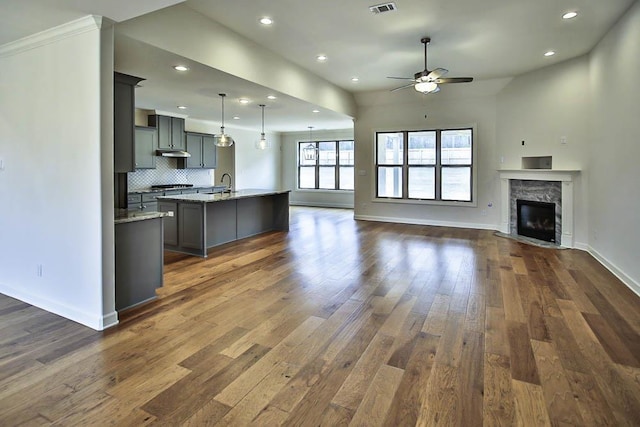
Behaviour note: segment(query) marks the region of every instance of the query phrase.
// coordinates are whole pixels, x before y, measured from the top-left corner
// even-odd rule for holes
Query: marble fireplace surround
[[[574,244],[573,232],[574,226],[574,206],[573,187],[575,175],[581,172],[577,170],[528,169],[527,169],[522,169],[518,170],[499,170],[501,185],[501,215],[500,232],[510,235],[515,222],[512,219],[511,196],[511,184],[513,180],[560,182],[561,188],[560,204],[561,206],[561,231],[559,244],[564,247],[573,248]]]

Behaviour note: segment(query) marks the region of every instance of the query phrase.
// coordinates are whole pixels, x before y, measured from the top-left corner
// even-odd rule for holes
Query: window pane
[[[317,152],[315,146],[316,148],[316,143],[301,142],[299,145],[299,164],[302,166],[313,166],[316,162],[315,157]]]
[[[402,167],[378,167],[378,197],[402,197]]]
[[[377,158],[378,164],[403,164],[403,133],[379,133],[377,136]]]
[[[354,165],[354,141],[339,141],[339,161],[340,165]]]
[[[319,142],[319,165],[336,165],[336,141],[331,141],[329,142]]]
[[[315,188],[315,167],[300,167],[299,188],[304,189],[311,189]]]
[[[467,201],[471,200],[471,167],[442,167],[442,199],[446,200]]]
[[[441,161],[443,165],[457,165],[462,164],[467,165],[471,165],[472,159],[472,133],[471,129],[464,129],[462,130],[456,130],[442,131],[441,138],[442,151],[441,154]]]
[[[350,167],[340,167],[339,172],[339,189],[344,190],[354,190],[354,167]]]
[[[435,167],[415,167],[409,168],[408,183],[408,197],[416,199],[435,199]]]
[[[436,131],[429,131],[425,132],[408,132],[408,160],[409,164],[427,164],[432,165],[436,163]]]
[[[324,189],[335,189],[335,167],[319,167],[319,188]]]

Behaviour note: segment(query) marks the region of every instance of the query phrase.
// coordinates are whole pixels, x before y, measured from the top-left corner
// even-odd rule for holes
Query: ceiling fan
[[[437,68],[430,71],[427,67],[427,46],[431,40],[429,37],[424,37],[420,40],[424,45],[424,70],[415,73],[413,78],[407,77],[386,77],[391,79],[410,80],[413,82],[391,90],[392,92],[410,87],[414,87],[416,91],[426,94],[440,91],[439,84],[456,83],[464,83],[473,81],[473,77],[456,77],[442,78],[449,71],[443,68]]]

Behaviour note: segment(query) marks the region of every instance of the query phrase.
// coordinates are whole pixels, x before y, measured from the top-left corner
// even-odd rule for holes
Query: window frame
[[[477,174],[478,170],[477,161],[477,153],[478,145],[476,124],[446,127],[428,128],[410,128],[401,130],[373,129],[373,175],[372,202],[429,205],[477,207]],[[471,130],[471,164],[451,165],[442,165],[442,131]],[[462,168],[470,168],[470,201],[442,199],[442,170],[448,168]],[[436,132],[436,164],[416,164],[412,165],[408,164],[409,152],[409,134],[416,132]],[[426,167],[435,167],[435,194],[434,199],[418,198],[409,198],[409,168],[423,168]],[[378,134],[399,133],[403,135],[403,164],[379,164],[378,159]],[[401,197],[379,196],[379,167],[401,167],[402,173],[402,190]]]
[[[344,165],[340,163],[340,142],[351,142],[354,146],[353,152],[355,156],[355,139],[329,139],[327,140],[301,140],[297,141],[297,176],[296,191],[323,192],[323,191],[334,192],[346,192],[353,193],[355,189],[343,189],[339,188],[340,184],[340,169],[346,167],[352,168],[355,183],[355,160],[353,165]],[[320,165],[320,156],[316,154],[315,165],[302,165],[300,159],[302,148],[310,144],[315,145],[316,152],[319,152],[320,143],[335,143],[335,163],[330,165]],[[334,188],[320,188],[320,169],[323,168],[334,167]],[[301,170],[304,168],[313,168],[315,181],[314,188],[304,188],[300,187]]]

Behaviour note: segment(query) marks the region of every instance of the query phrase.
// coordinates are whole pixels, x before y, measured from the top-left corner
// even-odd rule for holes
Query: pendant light
[[[303,148],[303,155],[305,160],[314,161],[316,160],[316,147],[314,142],[313,141],[312,136],[312,132],[313,126],[308,126],[309,130],[309,144]]]
[[[218,147],[229,147],[233,145],[234,141],[232,137],[224,132],[224,99],[227,94],[221,93],[220,95],[222,102],[222,114],[221,127],[221,131],[220,135],[216,135],[214,138],[214,144]]]
[[[265,104],[260,104],[259,106],[261,107],[262,111],[262,129],[261,136],[260,140],[256,143],[256,148],[259,149],[264,150],[268,147],[268,143],[265,137],[264,126],[264,112]]]

